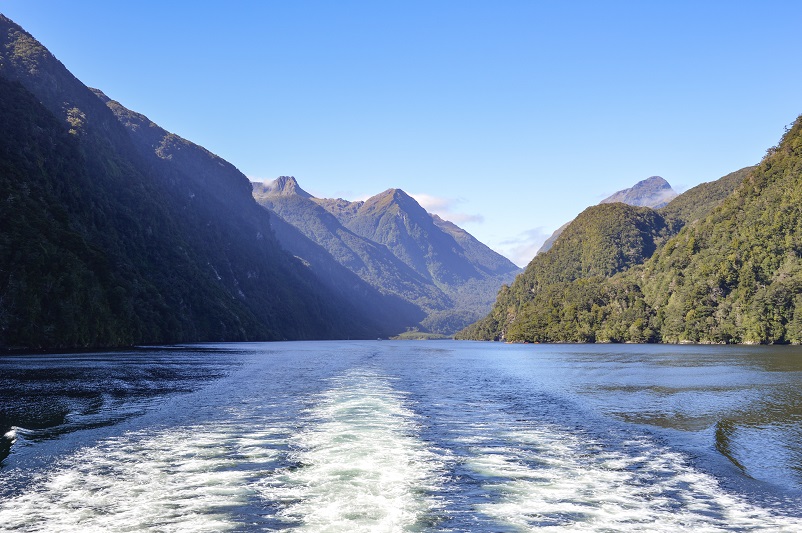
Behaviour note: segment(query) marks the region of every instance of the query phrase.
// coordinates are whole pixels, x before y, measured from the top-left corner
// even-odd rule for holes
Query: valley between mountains
[[[313,197],[291,175],[269,182],[252,182],[231,163],[165,129],[98,90],[87,87],[30,34],[0,14],[0,289],[0,350],[76,349],[182,342],[373,338],[399,335],[535,342],[802,343],[802,122],[798,119],[759,163],[677,194],[665,179],[654,175],[588,208],[552,235],[524,271],[453,223],[430,213],[402,189],[389,188],[363,201]]]

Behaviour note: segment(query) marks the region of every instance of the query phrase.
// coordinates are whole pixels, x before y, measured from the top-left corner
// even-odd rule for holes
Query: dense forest
[[[638,208],[618,203],[589,207],[566,228],[550,250],[534,258],[520,277],[500,291],[491,314],[460,332],[457,338],[535,342],[799,342],[794,291],[801,287],[797,282],[798,242],[797,215],[793,213],[799,194],[798,142],[800,125],[798,120],[760,165],[739,170],[716,181],[695,186],[660,209]],[[766,213],[773,213],[772,225],[765,224]]]
[[[0,16],[0,182],[3,206],[0,217],[0,348],[40,349],[121,346],[144,343],[374,337],[394,333],[399,325],[327,286],[304,262],[281,249],[271,226],[269,214],[252,199],[250,181],[234,167],[208,151],[162,129],[140,115],[132,114],[99,92],[88,89],[31,36],[7,18]]]
[[[539,342],[802,343],[802,119],[797,119],[776,147],[771,148],[760,164],[688,190],[661,209],[633,208],[619,204],[589,208],[567,227],[550,251],[537,256],[511,286],[502,287],[491,314],[459,333],[457,338]]]

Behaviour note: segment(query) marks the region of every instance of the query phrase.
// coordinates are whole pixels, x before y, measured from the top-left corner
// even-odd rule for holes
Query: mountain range
[[[0,348],[69,348],[194,341],[307,339],[387,336],[422,317],[415,307],[383,294],[343,268],[323,280],[306,262],[281,248],[269,213],[254,201],[250,181],[231,164],[82,84],[44,47],[10,19],[0,16],[0,182],[4,203],[0,219]]]
[[[253,194],[258,202],[271,211],[273,221],[289,223],[306,237],[322,247],[340,264],[384,294],[396,297],[415,306],[423,315],[419,322],[410,326],[431,333],[452,334],[484,315],[490,308],[501,285],[512,281],[520,269],[504,257],[490,249],[458,226],[426,211],[410,196],[400,189],[389,189],[364,201],[353,202],[341,199],[317,199],[302,189],[294,177],[282,176],[269,183],[253,183]],[[298,251],[298,237],[287,233],[276,232],[285,249]]]
[[[411,328],[450,334],[487,313],[501,284],[510,281],[519,269],[459,228],[425,212],[411,197],[395,189],[361,203],[318,201],[300,189],[294,179],[279,179],[281,202],[272,199],[272,212],[254,201],[259,192],[235,166],[80,82],[39,42],[8,18],[0,16],[0,180],[5,204],[0,219],[0,348],[46,349],[123,346],[140,343],[386,337]],[[355,216],[345,221],[349,208]]]
[[[429,213],[401,189],[389,189],[364,201],[315,198],[286,175],[268,184],[251,182],[229,162],[156,124],[75,78],[48,50],[15,23],[0,15],[0,318],[0,349],[74,349],[185,342],[386,337],[408,329],[447,334],[462,328],[457,338],[536,342],[802,343],[802,117],[759,163],[677,195],[660,177],[651,177],[588,208],[561,229],[519,276],[517,267],[454,224]]]
[[[512,285],[503,287],[490,314],[458,334],[457,338],[538,342],[802,343],[802,149],[802,119],[798,119],[776,147],[770,149],[760,165],[739,170],[720,179],[690,189],[658,210],[619,203],[603,204],[586,209],[567,227],[550,251],[536,256]]]

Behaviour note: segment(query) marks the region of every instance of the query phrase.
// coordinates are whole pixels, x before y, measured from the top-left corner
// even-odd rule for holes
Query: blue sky
[[[759,161],[802,110],[802,55],[798,54],[802,2],[704,2],[370,1],[93,2],[88,1],[3,0],[0,10],[45,44],[79,79],[174,132],[224,157],[254,180],[293,174],[315,196],[360,199],[396,186],[418,197],[430,210],[456,222],[490,246],[524,266],[551,231],[611,193],[653,175],[661,175],[680,191]]]

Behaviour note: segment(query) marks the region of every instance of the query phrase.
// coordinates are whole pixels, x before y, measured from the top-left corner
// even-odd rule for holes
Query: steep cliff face
[[[0,258],[0,346],[38,348],[115,346],[136,343],[223,340],[256,340],[302,338],[375,337],[377,325],[373,317],[334,295],[304,265],[281,249],[272,232],[268,214],[252,200],[250,182],[231,165],[200,147],[163,130],[144,117],[84,86],[36,40],[7,18],[0,16],[0,73],[4,123],[0,155],[5,189],[13,206],[3,212],[14,231],[3,231]],[[31,190],[41,193],[31,200]]]

